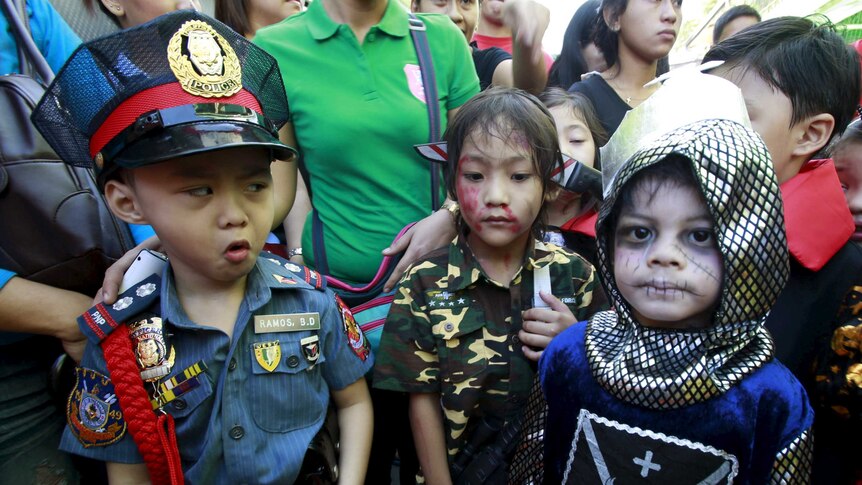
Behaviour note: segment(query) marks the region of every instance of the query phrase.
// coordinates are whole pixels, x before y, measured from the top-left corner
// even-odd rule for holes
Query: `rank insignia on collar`
[[[262,368],[268,372],[273,372],[278,365],[281,358],[281,349],[279,341],[262,342],[253,344],[254,353],[256,361]]]
[[[141,372],[141,378],[146,382],[154,382],[169,374],[174,363],[175,355],[174,348],[168,346],[166,341],[163,322],[160,317],[150,314],[143,314],[137,322],[129,324],[130,336],[138,365]]]
[[[156,289],[156,285],[152,283],[148,283],[138,287],[135,294],[139,297],[144,297],[149,295],[153,293]]]
[[[319,339],[317,335],[312,336],[301,339],[300,343],[302,348],[303,353],[307,361],[310,365],[314,365],[319,358],[320,352],[319,343]]]
[[[192,20],[183,24],[170,40],[167,53],[170,67],[183,89],[190,94],[207,98],[218,97],[228,97],[242,90],[242,73],[239,59],[231,46],[212,26],[201,20]]]
[[[125,297],[116,301],[112,306],[113,310],[119,311],[123,310],[129,307],[133,302],[133,298],[129,297]]]
[[[295,285],[296,283],[295,281],[290,278],[286,277],[276,274],[272,274],[272,275],[279,283],[286,284],[291,284]]]
[[[336,294],[336,302],[342,316],[344,331],[352,351],[364,362],[370,354],[370,347],[368,342],[363,334],[350,310]]]
[[[104,446],[114,443],[122,438],[126,431],[126,425],[114,391],[114,387],[109,378],[95,371],[79,367],[76,370],[76,383],[67,403],[67,422],[72,433],[84,447]]]

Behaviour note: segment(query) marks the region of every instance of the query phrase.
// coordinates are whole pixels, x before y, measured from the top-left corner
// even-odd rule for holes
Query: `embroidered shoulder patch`
[[[122,438],[126,431],[126,424],[119,406],[112,382],[107,376],[89,369],[78,367],[76,371],[76,384],[67,402],[67,422],[70,429],[84,447],[105,446],[116,442]]]
[[[370,347],[368,342],[358,325],[350,310],[337,295],[335,297],[338,308],[341,313],[343,322],[343,327],[352,351],[364,362],[370,354]]]

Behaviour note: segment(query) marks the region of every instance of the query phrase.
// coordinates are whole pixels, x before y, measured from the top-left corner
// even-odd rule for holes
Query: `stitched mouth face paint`
[[[714,224],[701,195],[695,189],[668,183],[653,182],[636,187],[632,204],[622,207],[614,238],[614,273],[617,285],[622,295],[631,306],[639,322],[646,326],[669,328],[702,328],[712,324],[711,314],[721,292],[722,259],[713,234]]]

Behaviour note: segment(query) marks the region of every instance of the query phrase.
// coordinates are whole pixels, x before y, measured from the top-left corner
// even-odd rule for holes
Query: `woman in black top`
[[[613,134],[627,111],[643,102],[657,89],[659,85],[643,86],[656,77],[660,62],[669,53],[675,42],[681,23],[681,0],[601,0],[601,15],[597,18],[593,40],[605,56],[608,68],[597,75],[590,76],[571,86],[570,91],[584,93],[591,100],[608,135]]]

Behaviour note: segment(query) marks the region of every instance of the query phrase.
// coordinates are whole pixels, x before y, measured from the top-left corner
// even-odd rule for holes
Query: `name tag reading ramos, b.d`
[[[288,332],[295,331],[320,330],[320,316],[316,311],[311,313],[278,314],[274,315],[254,315],[254,330],[256,334],[265,333]]]

